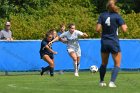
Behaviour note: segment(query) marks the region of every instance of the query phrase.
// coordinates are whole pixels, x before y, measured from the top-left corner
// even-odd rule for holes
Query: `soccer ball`
[[[98,71],[98,67],[96,65],[92,65],[91,67],[90,65],[90,70],[93,74],[94,73]]]

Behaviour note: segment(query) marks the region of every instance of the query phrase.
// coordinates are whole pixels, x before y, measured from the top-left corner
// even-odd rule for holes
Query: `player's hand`
[[[53,54],[57,54],[57,52],[53,51]]]
[[[49,42],[48,45],[49,46],[51,46],[53,42]]]
[[[11,41],[13,41],[13,38],[7,38],[6,40],[10,42]]]

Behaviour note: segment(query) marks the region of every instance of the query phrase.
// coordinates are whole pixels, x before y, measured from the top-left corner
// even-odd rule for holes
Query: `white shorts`
[[[81,49],[79,48],[68,48],[68,52],[70,52],[68,53],[75,52],[78,58],[79,57],[81,56]]]

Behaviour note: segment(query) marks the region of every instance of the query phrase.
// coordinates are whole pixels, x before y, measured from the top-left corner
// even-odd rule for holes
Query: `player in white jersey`
[[[68,26],[69,30],[63,33],[58,37],[57,37],[53,40],[50,42],[50,44],[58,40],[62,41],[63,42],[68,42],[66,43],[67,45],[67,49],[70,56],[73,60],[74,62],[74,67],[75,71],[74,74],[75,76],[79,76],[78,72],[79,68],[79,63],[81,54],[81,50],[79,45],[78,38],[80,36],[84,37],[88,37],[88,35],[87,34],[77,30],[75,30],[75,25],[73,24],[71,24]],[[60,38],[66,38],[66,41],[64,41]]]

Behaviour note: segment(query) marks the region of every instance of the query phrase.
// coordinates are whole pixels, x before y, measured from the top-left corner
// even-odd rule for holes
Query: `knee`
[[[50,67],[54,68],[54,63],[52,61],[50,64]]]
[[[77,61],[77,57],[75,57],[74,56],[73,61]]]

